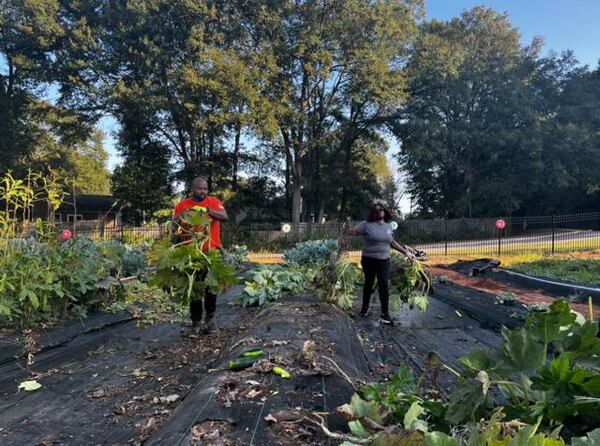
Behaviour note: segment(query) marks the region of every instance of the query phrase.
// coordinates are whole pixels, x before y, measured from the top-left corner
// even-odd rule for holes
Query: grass
[[[581,283],[596,286],[600,286],[600,259],[542,259],[537,261],[525,263],[518,263],[513,265],[513,269],[530,274],[535,275]]]

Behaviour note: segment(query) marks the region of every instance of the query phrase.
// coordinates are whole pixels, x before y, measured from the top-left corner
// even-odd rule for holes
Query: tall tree
[[[544,115],[539,112],[533,83],[540,44],[535,40],[531,47],[521,48],[519,32],[510,23],[506,15],[499,14],[488,8],[477,7],[448,22],[434,21],[424,24],[410,63],[411,81],[411,98],[392,128],[401,142],[401,160],[409,175],[409,189],[424,214],[458,217],[476,215],[495,215],[518,210],[539,167],[541,147],[541,125]]]
[[[170,200],[173,194],[170,164],[170,152],[168,147],[153,138],[150,129],[149,117],[145,114],[139,103],[123,103],[120,109],[120,118],[121,126],[118,137],[118,149],[124,162],[115,168],[112,177],[112,191],[114,196],[121,200],[121,206],[126,207],[128,218],[134,222],[140,222],[146,216],[150,215],[157,210],[170,207]]]
[[[55,166],[65,159],[64,153],[85,142],[93,128],[95,111],[83,93],[83,83],[86,64],[74,54],[89,42],[87,23],[72,22],[73,10],[69,3],[56,0],[32,0],[26,1],[0,0],[0,152],[4,153],[0,161],[0,172],[11,170],[18,172],[32,168],[37,170]]]
[[[265,92],[273,108],[279,132],[278,145],[282,148],[291,182],[292,208],[292,221],[298,224],[302,215],[302,200],[309,201],[311,196],[302,192],[310,180],[314,181],[316,190],[321,190],[322,177],[307,175],[306,166],[322,163],[320,147],[329,143],[332,131],[340,134],[339,145],[346,173],[351,173],[354,142],[377,126],[382,124],[404,97],[403,61],[416,29],[416,22],[422,11],[422,2],[415,0],[390,0],[373,3],[367,0],[301,1],[282,0],[265,4],[261,2],[244,2],[245,23],[261,47],[261,55],[274,64],[274,75]],[[346,209],[349,202],[348,187],[342,187],[342,208]],[[306,207],[320,208],[321,204],[317,202]],[[315,199],[321,201],[324,195]]]

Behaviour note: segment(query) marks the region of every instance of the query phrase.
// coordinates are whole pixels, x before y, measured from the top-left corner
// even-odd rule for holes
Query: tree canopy
[[[600,171],[594,167],[600,153],[600,70],[579,65],[572,53],[542,55],[542,40],[536,39],[526,46],[508,16],[480,6],[448,21],[424,20],[424,0],[243,1],[237,0],[81,0],[0,0],[0,172],[36,170],[70,173],[80,192],[108,193],[107,158],[95,127],[101,116],[111,115],[118,123],[116,148],[123,161],[112,171],[111,192],[130,206],[132,220],[170,205],[174,190],[197,176],[205,176],[214,192],[221,195],[236,215],[257,220],[303,220],[329,218],[361,217],[374,198],[383,198],[396,207],[405,187],[398,180],[403,177],[418,214],[449,217],[538,214],[587,210],[600,205]],[[401,172],[390,171],[390,146],[395,138],[401,150],[396,159]]]

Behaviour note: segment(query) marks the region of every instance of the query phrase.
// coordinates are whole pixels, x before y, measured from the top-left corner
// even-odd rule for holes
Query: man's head
[[[192,185],[192,193],[194,198],[198,201],[202,201],[207,197],[208,193],[208,182],[204,178],[198,177],[193,180]]]

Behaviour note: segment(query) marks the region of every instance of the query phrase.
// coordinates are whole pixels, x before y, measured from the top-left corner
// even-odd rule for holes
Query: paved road
[[[600,231],[585,230],[587,231],[574,231],[555,234],[554,239],[556,247],[561,247],[566,244],[573,247],[574,249],[586,247],[595,247],[600,248]],[[541,235],[524,237],[523,236],[502,238],[500,242],[501,249],[515,250],[517,248],[525,248],[535,245],[547,245],[550,249],[552,241],[552,234],[545,234]],[[471,250],[480,251],[493,251],[497,249],[498,245],[498,239],[487,239],[483,240],[461,241],[447,242],[447,248],[449,252],[463,251],[462,252]],[[429,253],[442,252],[446,249],[446,243],[421,244],[414,245],[417,247]]]

